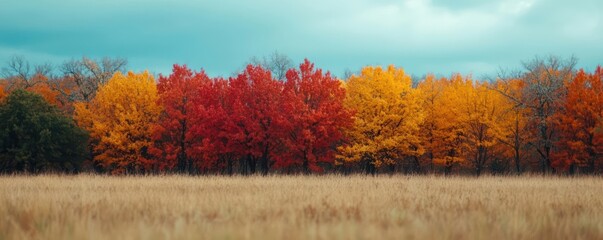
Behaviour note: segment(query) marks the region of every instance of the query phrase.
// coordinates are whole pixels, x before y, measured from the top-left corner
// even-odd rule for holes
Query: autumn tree
[[[463,119],[465,113],[464,108],[466,105],[466,92],[472,87],[472,83],[467,78],[463,78],[460,74],[455,74],[450,78],[444,78],[431,82],[424,82],[419,85],[419,89],[435,89],[439,92],[433,103],[432,109],[427,117],[433,124],[428,145],[431,149],[429,150],[433,156],[433,164],[443,166],[445,175],[451,173],[453,167],[467,164],[467,156],[470,146],[468,143],[468,130],[465,124],[466,118]],[[429,86],[434,83],[437,86]],[[431,95],[432,93],[425,93]]]
[[[603,116],[603,69],[599,66],[593,74],[590,74],[581,69],[571,81],[566,81],[567,95],[565,100],[562,104],[563,111],[557,112],[555,116],[555,126],[559,131],[559,141],[556,142],[557,150],[554,156],[553,166],[562,169],[569,169],[572,174],[575,168],[579,167],[585,169],[586,172],[593,173],[601,166],[601,161],[603,157],[603,133],[596,130],[602,127],[600,120]]]
[[[543,174],[551,170],[551,154],[554,149],[554,145],[558,132],[554,125],[554,117],[559,111],[566,93],[564,83],[572,78],[574,67],[577,61],[575,58],[563,59],[553,56],[544,59],[536,58],[533,60],[524,63],[525,73],[521,76],[521,80],[525,86],[523,89],[522,99],[514,99],[531,111],[530,122],[535,137],[534,141],[528,144],[537,152],[540,157],[539,165]]]
[[[242,91],[234,91],[229,80],[221,78],[215,78],[205,84],[201,87],[199,97],[194,99],[196,107],[193,115],[197,120],[191,129],[191,134],[195,138],[192,140],[197,143],[191,155],[197,159],[197,165],[203,169],[209,169],[216,168],[226,174],[232,175],[235,170],[235,163],[238,158],[239,161],[239,170],[244,174],[255,172],[255,162],[250,162],[255,160],[255,156],[249,154],[253,133],[248,131],[248,124],[244,119],[243,111],[240,107],[243,102],[241,102]]]
[[[161,109],[157,104],[158,100],[157,89],[152,75],[145,71],[139,74],[129,72],[126,76],[118,72],[105,84],[100,87],[95,97],[88,103],[83,102],[75,104],[75,118],[79,124],[90,132],[95,162],[105,169],[115,173],[136,173],[151,170],[153,164],[146,161],[147,151],[151,144],[152,125],[158,120]]]
[[[196,113],[198,106],[195,100],[201,97],[201,89],[203,84],[207,84],[210,80],[204,72],[193,72],[185,66],[174,65],[172,72],[169,76],[160,76],[157,86],[158,94],[158,103],[163,109],[158,122],[153,125],[153,136],[152,134],[153,145],[150,146],[149,151],[154,157],[155,167],[162,170],[167,169],[175,169],[181,173],[191,173],[195,171],[196,167],[193,159],[191,155],[195,143],[193,142],[194,136],[190,133],[194,124],[202,124],[197,122],[203,120],[194,114]]]
[[[352,125],[352,113],[344,107],[345,89],[342,88],[340,81],[334,78],[328,73],[323,73],[321,69],[315,69],[314,64],[306,59],[297,69],[290,69],[287,74],[286,88],[285,92],[291,94],[282,99],[288,107],[291,114],[288,118],[286,147],[287,158],[296,165],[301,166],[304,172],[321,171],[320,163],[333,164],[336,146],[342,141],[344,129]]]
[[[493,157],[497,155],[496,150],[500,145],[501,139],[505,139],[510,134],[508,125],[512,125],[507,116],[513,107],[505,97],[497,92],[491,89],[489,83],[473,82],[469,79],[463,89],[459,89],[461,110],[457,116],[461,125],[466,129],[466,133],[465,137],[469,146],[468,153],[468,159],[478,176],[481,174],[487,164],[491,162]]]
[[[230,130],[237,134],[231,139],[239,144],[232,146],[241,155],[246,157],[246,162],[247,166],[245,172],[254,174],[257,163],[262,174],[266,175],[272,166],[276,161],[282,160],[275,154],[276,150],[282,146],[281,140],[283,137],[283,126],[287,120],[287,115],[285,109],[282,105],[284,96],[283,92],[284,86],[283,82],[277,80],[272,77],[271,72],[260,66],[248,65],[243,73],[239,74],[236,78],[230,78],[230,91],[229,95],[233,98],[231,118],[234,128]]]
[[[434,75],[428,74],[423,80],[419,82],[417,88],[421,91],[422,95],[421,101],[422,107],[425,113],[425,118],[420,127],[419,136],[425,151],[423,158],[427,158],[430,171],[434,172],[437,148],[440,144],[438,141],[440,140],[439,128],[441,127],[439,112],[442,95],[444,88],[448,85],[446,79],[436,79]]]
[[[339,158],[345,162],[359,162],[363,164],[367,173],[375,173],[380,166],[393,166],[408,157],[417,157],[424,153],[418,134],[420,125],[424,119],[424,112],[421,105],[421,92],[411,87],[411,79],[402,69],[389,66],[386,70],[379,67],[364,67],[359,76],[353,76],[347,81],[346,88],[348,94],[344,102],[345,106],[355,111],[354,126],[345,133],[350,142],[339,148],[340,152]]]
[[[506,161],[504,142],[512,133],[514,104],[509,99],[495,90],[497,85],[484,82],[474,81],[468,76],[464,77],[459,74],[455,74],[448,78],[435,79],[432,75],[428,75],[423,81],[418,84],[418,88],[423,91],[423,106],[428,116],[421,126],[421,137],[425,147],[427,157],[433,164],[443,166],[446,174],[450,173],[454,166],[471,166],[477,175],[481,174],[489,164],[492,171],[498,171],[495,166]]]
[[[506,104],[509,108],[503,113],[503,117],[508,124],[503,125],[507,128],[507,135],[499,140],[507,147],[509,154],[512,158],[515,171],[518,174],[522,173],[524,166],[521,165],[527,155],[528,148],[528,143],[533,141],[533,135],[529,127],[529,118],[531,115],[531,108],[525,108],[521,102],[513,100],[516,99],[523,99],[522,95],[524,86],[524,82],[517,78],[499,78],[492,84],[494,85],[490,88],[506,98]]]
[[[40,95],[20,89],[11,92],[5,101],[0,102],[0,173],[20,172],[39,173],[44,171],[73,172],[78,172],[86,154],[86,144],[88,136],[83,130],[77,127],[73,120],[63,115],[56,106],[48,104]]]

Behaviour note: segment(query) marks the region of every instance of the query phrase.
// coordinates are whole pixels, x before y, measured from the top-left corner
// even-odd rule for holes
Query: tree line
[[[33,66],[21,57],[13,57],[3,69],[3,78],[0,82],[0,173],[78,172],[85,171],[121,174],[183,173],[188,174],[265,174],[329,173],[484,174],[520,174],[526,172],[549,174],[599,174],[603,172],[603,69],[599,66],[592,73],[576,67],[576,59],[555,57],[537,58],[524,62],[522,70],[502,72],[494,78],[477,80],[457,73],[447,77],[426,76],[417,81],[399,67],[367,66],[341,80],[306,60],[294,68],[286,56],[275,53],[271,57],[253,58],[251,63],[231,77],[210,77],[203,70],[194,71],[183,65],[174,65],[171,74],[156,77],[148,72],[126,72],[126,59],[81,59],[68,61],[53,70],[49,64]]]

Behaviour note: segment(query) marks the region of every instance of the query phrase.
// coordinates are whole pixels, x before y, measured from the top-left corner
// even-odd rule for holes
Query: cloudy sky
[[[77,0],[0,0],[0,62],[3,66],[12,55],[21,55],[35,63],[50,62],[55,64],[85,55],[93,58],[105,56],[128,58],[130,69],[137,71],[148,69],[155,73],[169,73],[173,63],[186,64],[195,69],[203,68],[212,76],[227,76],[244,65],[251,56],[264,56],[276,51],[289,55],[296,63],[306,58],[339,76],[347,69],[354,71],[365,65],[384,65],[393,64],[405,68],[410,74],[421,75],[426,73],[447,74],[458,72],[478,77],[488,74],[494,74],[499,67],[519,68],[521,60],[552,54],[562,56],[574,55],[579,58],[579,66],[593,70],[597,64],[603,64],[603,1],[599,0],[454,0],[306,0],[302,1],[270,0],[249,1],[245,0],[188,1],[180,0],[109,0],[99,1]]]

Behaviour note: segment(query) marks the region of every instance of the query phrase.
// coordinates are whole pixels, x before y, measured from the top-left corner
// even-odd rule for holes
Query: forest
[[[422,77],[413,77],[399,66],[368,66],[340,78],[306,60],[296,66],[285,56],[276,54],[268,58],[252,59],[245,68],[229,77],[209,77],[203,69],[175,64],[170,75],[128,71],[127,60],[122,58],[74,59],[55,66],[49,64],[33,65],[23,57],[15,56],[3,66],[0,82],[0,173],[48,173],[163,174],[167,173],[224,175],[317,174],[333,173],[342,174],[459,174],[463,175],[502,174],[602,174],[603,167],[603,68],[593,65],[594,71],[577,69],[577,58],[551,56],[523,61],[519,70],[500,71],[496,76],[476,80],[470,75],[453,74],[449,76],[426,75]]]

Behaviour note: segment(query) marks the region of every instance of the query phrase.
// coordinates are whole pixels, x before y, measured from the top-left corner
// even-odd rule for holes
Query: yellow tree
[[[420,127],[420,135],[419,135],[425,150],[425,154],[424,154],[428,161],[430,170],[434,171],[434,166],[436,154],[435,152],[436,148],[439,144],[440,136],[438,131],[440,127],[439,105],[442,101],[440,100],[444,89],[448,84],[446,79],[436,79],[435,76],[430,74],[424,80],[419,83],[418,87],[422,94],[422,107],[424,110],[425,118]]]
[[[499,140],[506,146],[506,155],[513,159],[513,163],[515,171],[518,174],[522,172],[522,162],[528,149],[528,142],[533,141],[532,135],[530,131],[529,124],[530,109],[525,107],[519,102],[513,99],[523,99],[522,95],[524,84],[520,79],[510,79],[504,80],[498,79],[490,88],[496,91],[505,98],[503,105],[506,106],[506,110],[502,116],[505,122],[504,126],[506,129],[506,136]]]
[[[346,85],[348,95],[345,100],[345,106],[355,110],[355,119],[354,127],[347,131],[348,143],[340,148],[340,154],[339,158],[345,162],[359,162],[363,164],[367,173],[375,173],[376,169],[384,165],[393,166],[408,157],[417,157],[423,154],[423,149],[418,135],[420,125],[424,118],[421,102],[420,91],[412,88],[411,79],[402,69],[389,66],[386,70],[379,67],[364,67],[359,76],[351,76]]]
[[[75,118],[79,125],[90,131],[95,162],[113,173],[134,173],[149,170],[149,165],[145,160],[145,152],[151,143],[151,125],[157,121],[161,108],[157,105],[158,95],[154,79],[152,75],[145,71],[139,74],[129,72],[126,76],[119,72],[115,73],[111,79],[106,84],[101,86],[93,100],[88,103],[75,103]]]
[[[509,127],[510,123],[507,118],[508,114],[513,108],[504,96],[490,88],[489,84],[477,82],[471,84],[471,80],[468,80],[465,89],[460,93],[464,95],[461,99],[465,101],[461,103],[463,110],[460,115],[461,124],[466,128],[466,137],[470,147],[468,159],[474,169],[476,174],[479,176],[486,164],[492,160],[491,158],[495,156],[495,149],[498,149],[501,144],[501,139],[505,139],[509,134]]]

